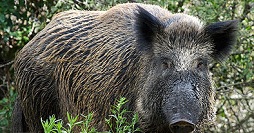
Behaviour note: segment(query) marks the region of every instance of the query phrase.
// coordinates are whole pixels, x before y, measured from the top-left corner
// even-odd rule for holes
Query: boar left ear
[[[221,61],[230,54],[234,45],[236,42],[236,36],[238,29],[238,20],[231,20],[229,21],[219,22],[208,25],[205,29],[205,31],[211,38],[213,42],[214,47],[212,55],[215,60],[217,61]]]
[[[137,6],[137,13],[135,13],[136,20],[135,25],[135,29],[138,37],[138,41],[140,50],[151,50],[153,46],[152,47],[152,42],[156,35],[157,34],[163,30],[165,26],[157,17],[153,15],[145,9],[139,6]]]

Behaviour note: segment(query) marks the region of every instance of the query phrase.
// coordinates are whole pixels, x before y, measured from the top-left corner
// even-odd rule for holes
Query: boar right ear
[[[139,6],[138,6],[137,13],[135,13],[136,20],[135,24],[135,28],[138,38],[138,46],[141,50],[148,49],[152,50],[152,42],[156,34],[160,32],[165,27],[161,21],[156,17],[143,8]]]
[[[232,50],[233,47],[236,42],[236,36],[238,29],[238,20],[231,20],[229,21],[219,22],[208,25],[205,29],[205,31],[211,38],[213,42],[214,47],[212,55],[215,61],[222,61],[223,59],[229,55]]]

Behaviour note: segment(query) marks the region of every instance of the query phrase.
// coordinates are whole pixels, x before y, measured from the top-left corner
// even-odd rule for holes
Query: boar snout
[[[198,92],[195,91],[195,87],[189,84],[180,84],[176,86],[170,91],[169,91],[166,102],[164,104],[163,112],[166,117],[166,121],[169,123],[169,127],[172,133],[189,133],[195,130],[195,128],[198,122],[200,117],[201,117],[202,111],[200,99],[198,96]]]

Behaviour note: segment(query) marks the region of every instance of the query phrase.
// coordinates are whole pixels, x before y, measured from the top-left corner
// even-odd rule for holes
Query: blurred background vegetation
[[[231,132],[248,133],[254,133],[254,4],[253,0],[208,0],[204,1],[198,0],[1,0],[0,3],[0,132],[9,132],[10,126],[11,115],[16,94],[13,71],[13,63],[16,53],[37,33],[48,23],[54,14],[62,11],[71,9],[90,10],[105,10],[119,3],[134,2],[155,4],[167,9],[174,13],[180,12],[196,16],[207,23],[233,19],[238,19],[240,22],[240,28],[238,42],[230,58],[225,62],[220,64],[216,63],[211,64],[211,70],[213,74],[214,83],[216,88],[216,116],[216,123],[207,128],[207,132],[220,132],[227,133]]]

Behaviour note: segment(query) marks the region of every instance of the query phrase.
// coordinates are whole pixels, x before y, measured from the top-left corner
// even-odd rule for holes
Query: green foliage
[[[94,127],[90,127],[90,124],[92,120],[92,113],[91,113],[86,116],[82,116],[84,117],[84,121],[77,121],[79,116],[74,117],[67,113],[68,122],[67,124],[67,128],[63,127],[65,126],[62,120],[61,119],[57,120],[54,115],[50,116],[49,119],[45,120],[45,121],[41,119],[42,125],[45,133],[60,133],[62,132],[67,133],[71,133],[73,131],[74,127],[78,127],[80,128],[82,133],[95,133],[96,131]]]
[[[62,126],[62,122],[61,122],[56,121],[56,119],[54,115],[53,115],[49,117],[49,120],[43,121],[41,118],[42,125],[45,133],[55,132],[54,131],[54,130],[59,131],[59,128],[61,131]],[[52,129],[55,127],[57,129]]]
[[[10,97],[4,97],[4,98],[0,100],[0,132],[5,132],[9,130],[10,123],[9,119],[10,120],[12,116],[12,112],[14,104],[15,98],[16,98],[16,94],[13,89],[12,87],[9,91],[9,95],[8,96]]]
[[[208,23],[233,19],[238,19],[240,23],[238,42],[230,58],[226,62],[221,64],[215,63],[211,64],[211,69],[213,73],[213,77],[217,92],[216,99],[217,117],[215,126],[208,129],[212,132],[253,132],[254,122],[254,105],[253,107],[254,99],[254,48],[254,5],[253,0],[246,0],[242,1],[230,0],[225,1],[217,0],[205,0],[207,1],[194,0],[135,0],[138,2],[159,5],[169,10],[174,13],[181,12],[196,16]],[[89,10],[105,10],[119,3],[133,2],[130,0],[105,0],[101,1],[97,0],[42,0],[38,1],[30,0],[2,0],[0,3],[0,132],[8,132],[10,123],[11,113],[13,106],[15,94],[15,89],[12,63],[17,52],[37,33],[49,22],[53,15],[59,12],[72,9]],[[110,121],[115,120],[114,112],[110,117]],[[61,129],[61,122],[59,119],[58,128]],[[119,119],[120,121],[124,121],[124,119]]]
[[[88,114],[87,116],[84,116],[85,121],[76,121],[78,120],[78,116],[74,117],[67,113],[67,120],[68,118],[67,128],[64,127],[64,124],[62,120],[61,119],[57,120],[55,116],[55,115],[50,116],[49,119],[45,120],[45,121],[41,119],[41,122],[45,133],[62,133],[60,132],[70,133],[74,130],[72,129],[77,126],[81,128],[82,129],[82,133],[91,133],[95,132],[95,129],[93,128],[90,129],[89,125],[92,119],[92,114]]]
[[[56,120],[55,116],[54,115],[50,117],[46,120],[45,121],[41,119],[42,125],[45,133],[59,133],[63,132],[65,133],[69,133],[73,132],[74,127],[77,128],[81,129],[81,133],[98,133],[95,128],[90,126],[90,124],[92,121],[92,113],[90,113],[86,116],[82,115],[84,119],[84,121],[77,121],[79,116],[73,117],[68,113],[67,114],[68,121],[67,126],[69,128],[65,128],[62,120]],[[120,99],[116,105],[111,110],[112,114],[109,119],[106,119],[106,124],[108,124],[110,128],[110,131],[106,131],[106,132],[111,133],[124,133],[129,132],[127,133],[132,133],[136,131],[140,131],[140,129],[133,126],[138,122],[138,118],[137,114],[134,114],[131,123],[127,122],[127,117],[125,116],[129,111],[125,110],[127,109],[122,109],[123,105],[128,102],[125,98],[120,98]],[[112,125],[117,125],[115,126]]]
[[[140,131],[138,127],[136,130],[135,125],[138,121],[138,115],[136,114],[133,115],[131,123],[127,121],[127,117],[125,117],[125,115],[128,111],[126,109],[122,109],[122,107],[125,103],[129,102],[124,98],[120,98],[120,101],[119,99],[118,104],[111,109],[112,114],[109,119],[106,119],[106,123],[109,125],[110,129],[116,133],[127,133],[125,132],[132,133],[138,131]]]
[[[95,128],[90,126],[90,124],[92,121],[92,117],[93,117],[92,113],[90,113],[86,116],[82,115],[85,119],[84,123],[83,121],[83,126],[81,127],[81,131],[84,133],[95,133],[96,131],[96,129]]]

